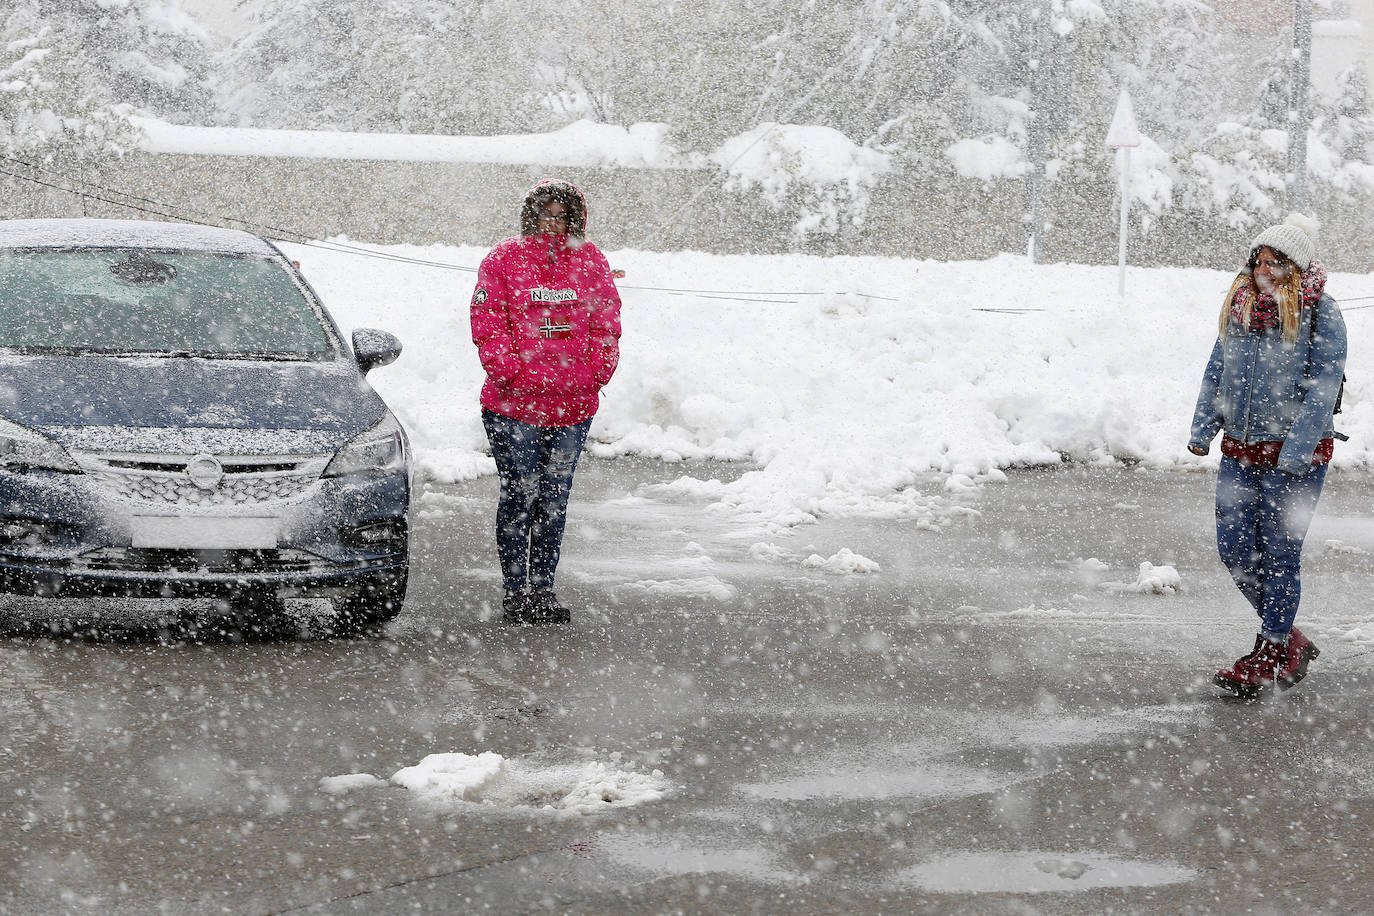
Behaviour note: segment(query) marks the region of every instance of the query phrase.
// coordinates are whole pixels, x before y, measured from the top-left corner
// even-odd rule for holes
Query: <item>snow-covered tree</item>
[[[1269,218],[1281,204],[1289,61],[1286,27],[1237,20],[1238,5],[1202,0],[1028,0],[1016,3],[952,0],[645,0],[629,6],[621,0],[282,0],[257,6],[255,27],[226,56],[225,122],[250,126],[490,135],[552,129],[583,117],[626,126],[647,121],[667,123],[674,147],[713,156],[736,138],[777,139],[759,125],[802,125],[836,130],[851,145],[881,153],[896,171],[918,173],[937,195],[949,178],[1016,183],[1033,176],[1047,195],[1111,195],[1115,187],[1112,153],[1102,143],[1119,92],[1129,90],[1148,146],[1135,161],[1145,180],[1132,184],[1154,215],[1176,207],[1239,226]],[[1371,171],[1345,168],[1363,157],[1366,116],[1353,114],[1354,96],[1336,107],[1316,108],[1322,161],[1313,178],[1358,182]]]
[[[1337,75],[1337,90],[1335,98],[1318,106],[1316,130],[1326,148],[1338,158],[1364,164],[1369,164],[1371,142],[1374,138],[1374,114],[1371,110],[1368,87],[1368,78],[1363,66],[1357,62]]]
[[[180,0],[12,0],[0,15],[0,150],[29,153],[95,156],[122,151],[132,141],[128,115],[141,110],[171,120],[200,120],[211,115],[207,34],[180,7]]]
[[[516,0],[289,0],[260,6],[254,14],[254,26],[225,56],[226,87],[222,100],[229,121],[247,126],[416,133],[479,134],[514,132],[552,126],[549,114],[541,104],[542,29],[532,27],[526,6]]]
[[[634,16],[627,16],[621,0],[570,0],[568,4],[544,3],[548,16],[564,8],[555,39],[545,45],[545,81],[555,88],[556,98],[569,100],[565,114],[626,125],[644,121],[665,122],[671,126],[675,143],[683,148],[708,149],[758,123],[760,95],[766,91],[768,29],[787,4],[781,0],[763,0],[745,5],[733,0],[653,0],[637,5]]]

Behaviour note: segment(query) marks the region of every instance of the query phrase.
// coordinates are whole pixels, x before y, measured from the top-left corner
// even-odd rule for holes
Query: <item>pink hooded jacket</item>
[[[619,361],[620,301],[606,258],[595,245],[583,240],[586,218],[585,200],[577,187],[562,181],[546,181],[529,190],[522,215],[522,236],[501,241],[482,261],[470,307],[472,336],[487,377],[479,398],[484,408],[534,426],[571,426],[592,418],[599,405],[599,391],[611,378]],[[535,234],[533,214],[552,197],[564,202],[569,211],[568,235]]]

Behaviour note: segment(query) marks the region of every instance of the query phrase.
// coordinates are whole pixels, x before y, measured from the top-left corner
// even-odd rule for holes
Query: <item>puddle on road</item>
[[[896,878],[898,884],[944,893],[1061,893],[1103,888],[1150,887],[1189,882],[1199,877],[1195,870],[1171,864],[1087,854],[1046,853],[1024,851],[1005,853],[964,853],[945,856],[903,871]]]
[[[999,791],[1038,776],[1032,768],[999,771],[983,766],[975,768],[945,763],[941,760],[972,749],[1020,750],[1029,753],[1114,740],[1128,736],[1193,729],[1206,722],[1206,706],[1199,704],[1147,707],[1091,716],[1057,711],[1048,700],[1031,715],[1019,713],[986,713],[975,719],[960,711],[930,715],[931,719],[945,719],[933,729],[939,740],[877,746],[870,740],[850,750],[837,750],[809,764],[797,765],[790,774],[775,779],[737,784],[737,791],[754,798],[773,801],[819,801],[906,798],[919,799],[961,797]]]
[[[774,856],[757,846],[733,846],[700,841],[666,840],[660,837],[643,834],[617,834],[598,837],[598,848],[619,865],[658,876],[716,873],[736,876],[766,883],[785,884],[797,883],[801,875],[775,865]]]
[[[998,791],[1019,778],[975,769],[926,763],[899,767],[865,765],[764,782],[742,784],[736,788],[745,794],[767,800],[790,801],[820,800],[827,801],[867,799],[960,797]]]

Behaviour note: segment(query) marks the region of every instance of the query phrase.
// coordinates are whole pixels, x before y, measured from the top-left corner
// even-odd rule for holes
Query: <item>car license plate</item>
[[[187,549],[263,549],[277,547],[280,521],[273,517],[189,517],[167,516],[133,516],[132,521],[132,546],[136,548]]]

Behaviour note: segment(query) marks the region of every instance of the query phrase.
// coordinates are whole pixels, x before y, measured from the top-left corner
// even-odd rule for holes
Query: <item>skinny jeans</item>
[[[591,424],[591,418],[575,426],[535,426],[483,409],[482,420],[498,472],[500,487],[496,521],[496,541],[504,588],[510,594],[522,594],[534,590],[552,590],[559,560],[574,472]]]
[[[1272,467],[1245,464],[1226,455],[1221,460],[1216,493],[1217,540],[1220,557],[1236,585],[1260,618],[1263,636],[1281,642],[1292,629],[1300,600],[1300,560],[1303,543],[1316,509],[1326,473],[1327,464],[1314,465],[1298,476]]]

